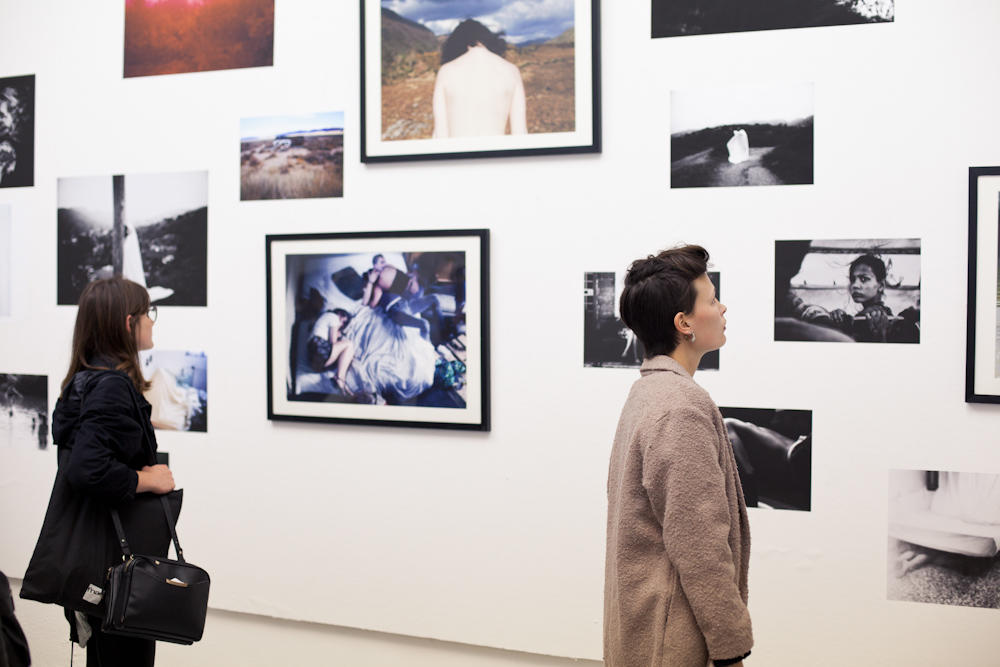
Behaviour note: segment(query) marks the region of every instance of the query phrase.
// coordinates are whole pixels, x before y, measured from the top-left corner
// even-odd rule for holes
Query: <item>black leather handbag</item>
[[[178,560],[133,554],[128,544],[118,512],[112,508],[112,517],[123,555],[123,562],[109,569],[106,588],[105,613],[102,630],[107,633],[182,644],[191,644],[201,639],[204,630],[209,593],[210,577],[204,569],[186,562],[176,534],[174,518],[166,499],[161,496],[163,509]]]

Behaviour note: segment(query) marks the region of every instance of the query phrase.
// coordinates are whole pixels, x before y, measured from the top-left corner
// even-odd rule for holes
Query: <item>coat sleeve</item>
[[[68,482],[76,491],[93,496],[112,506],[134,499],[139,475],[126,463],[135,459],[142,452],[144,432],[142,425],[135,418],[129,380],[121,376],[109,375],[99,380],[86,394],[82,403],[78,430],[71,450],[66,473]]]
[[[747,653],[753,644],[750,616],[739,590],[735,565],[729,542],[731,519],[725,475],[719,463],[718,434],[710,416],[695,408],[677,408],[659,420],[651,429],[643,446],[643,482],[653,510],[662,527],[662,539],[667,557],[678,573],[681,587],[687,599],[713,659],[727,659]]]

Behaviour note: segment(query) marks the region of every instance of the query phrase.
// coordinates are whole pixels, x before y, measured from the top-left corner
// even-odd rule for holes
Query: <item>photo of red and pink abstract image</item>
[[[169,74],[273,66],[274,0],[125,0],[124,78]]]

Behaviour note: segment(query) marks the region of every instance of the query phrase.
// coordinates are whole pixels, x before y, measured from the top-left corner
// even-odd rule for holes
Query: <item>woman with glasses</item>
[[[87,667],[153,666],[156,642],[102,633],[101,624],[104,580],[80,580],[79,572],[71,568],[64,581],[55,582],[56,597],[43,591],[52,589],[56,545],[65,544],[64,530],[86,530],[81,525],[68,526],[55,515],[85,517],[85,508],[94,507],[90,515],[110,523],[110,507],[123,508],[141,493],[166,494],[175,488],[172,473],[166,465],[155,465],[157,444],[150,420],[151,407],[141,393],[150,386],[142,374],[138,352],[153,348],[153,327],[157,313],[145,288],[125,278],[118,277],[90,282],[80,297],[69,366],[53,415],[52,437],[58,448],[58,470],[45,520],[22,587],[22,596],[63,605],[71,627],[71,640],[87,647]],[[106,534],[93,536],[94,545],[85,544],[87,553],[104,553]],[[119,560],[121,554],[108,549],[108,558]]]

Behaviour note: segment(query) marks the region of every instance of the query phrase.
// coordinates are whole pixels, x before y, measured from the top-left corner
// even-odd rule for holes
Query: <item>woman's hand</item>
[[[145,466],[137,472],[138,476],[137,493],[150,492],[157,494],[167,494],[175,488],[175,484],[172,473],[167,465],[159,464],[152,466]]]

